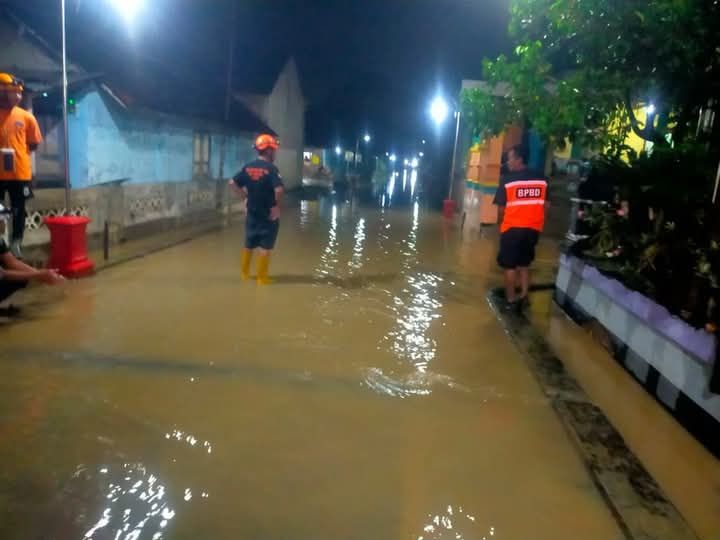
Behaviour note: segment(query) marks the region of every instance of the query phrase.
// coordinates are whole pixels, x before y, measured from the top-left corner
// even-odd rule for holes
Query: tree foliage
[[[568,138],[597,146],[619,146],[627,133],[614,128],[631,129],[642,138],[662,144],[670,133],[678,143],[695,133],[700,112],[720,97],[720,3],[714,0],[512,0],[510,33],[516,45],[512,56],[501,56],[494,61],[484,61],[484,74],[490,88],[466,91],[463,100],[466,116],[478,130],[495,134],[512,122],[525,120],[544,137],[559,141]],[[648,114],[636,115],[639,108]]]

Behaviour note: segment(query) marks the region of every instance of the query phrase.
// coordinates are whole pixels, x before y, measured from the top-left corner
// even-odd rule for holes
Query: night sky
[[[307,139],[310,144],[351,146],[359,132],[370,132],[377,152],[388,150],[401,152],[415,147],[421,138],[438,138],[427,117],[427,105],[437,91],[454,97],[462,78],[480,78],[483,56],[495,56],[507,48],[508,0],[239,0],[237,4],[235,86],[242,89],[261,88],[268,85],[290,53],[296,57],[308,105]],[[116,62],[102,61],[106,69],[141,58],[150,59],[179,78],[188,78],[209,88],[223,88],[229,39],[232,30],[232,0],[147,0],[138,17],[126,23],[110,6],[110,0],[67,0],[70,57],[94,55],[117,58]],[[38,26],[50,40],[58,39],[59,0],[10,0],[3,2],[16,6],[32,26]]]

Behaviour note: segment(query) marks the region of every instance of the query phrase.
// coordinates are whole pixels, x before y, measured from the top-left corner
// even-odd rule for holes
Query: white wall
[[[278,78],[268,101],[267,114],[267,121],[271,128],[278,134],[281,144],[281,149],[278,155],[277,164],[288,188],[300,186],[302,178],[302,155],[304,147],[304,132],[305,104],[300,85],[298,72],[295,62],[291,59],[286,65]]]

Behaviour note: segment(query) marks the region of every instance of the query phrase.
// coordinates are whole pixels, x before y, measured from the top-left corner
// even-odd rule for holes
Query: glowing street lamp
[[[70,142],[69,138],[68,115],[68,88],[67,65],[66,22],[66,0],[60,0],[61,16],[61,68],[63,103],[63,119],[65,171],[65,211],[69,213],[70,205],[69,151]],[[120,13],[127,22],[132,21],[137,14],[144,3],[144,0],[109,0],[110,4]]]
[[[425,154],[423,153],[425,152],[419,152],[418,156],[422,158],[422,156],[423,158]]]
[[[342,151],[342,150],[340,146],[336,146],[335,148],[335,152],[337,156],[341,155]]]
[[[138,14],[145,0],[109,0],[111,4],[115,9],[127,22],[131,22]]]
[[[441,96],[437,96],[430,105],[430,115],[438,127],[446,120],[450,112],[450,107],[445,99]],[[457,151],[461,114],[458,109],[454,114],[456,121],[455,139],[454,141],[452,162],[449,183],[449,188],[447,201],[452,201],[452,193],[455,174],[457,155]]]
[[[413,169],[416,169],[419,165],[419,161],[417,158],[413,158],[413,159],[410,164]]]
[[[440,125],[444,123],[448,116],[450,111],[450,107],[445,99],[440,96],[435,97],[430,106],[430,115],[436,125]]]
[[[356,145],[354,157],[354,167],[356,173],[357,171],[357,161],[359,150],[360,139],[358,138],[356,142]],[[367,144],[371,141],[371,137],[370,135],[366,133],[363,137],[364,142]]]
[[[389,158],[392,163],[396,162],[397,158],[398,157],[394,154],[391,154]]]

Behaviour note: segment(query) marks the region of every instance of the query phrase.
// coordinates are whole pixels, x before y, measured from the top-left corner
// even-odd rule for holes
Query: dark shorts
[[[512,228],[501,234],[500,241],[500,247],[497,261],[500,267],[510,270],[512,269],[529,267],[535,258],[535,248],[539,239],[539,231],[527,228]]]
[[[267,250],[272,250],[275,246],[279,230],[279,220],[273,221],[266,219],[260,219],[248,217],[246,221],[246,234],[245,247],[248,249],[254,249],[259,248]]]

